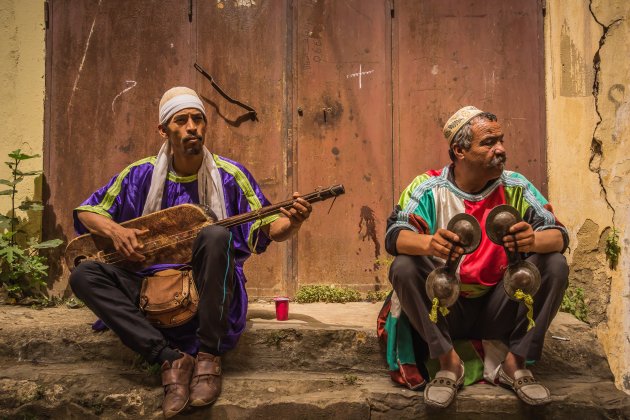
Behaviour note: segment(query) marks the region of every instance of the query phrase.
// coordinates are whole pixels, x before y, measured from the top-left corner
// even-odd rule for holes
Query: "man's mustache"
[[[507,156],[505,155],[497,155],[492,159],[491,164],[494,166],[496,166],[500,164],[505,164],[507,160]]]
[[[197,140],[202,141],[203,139],[203,137],[199,135],[190,135],[183,138],[184,143],[185,142],[191,140]]]

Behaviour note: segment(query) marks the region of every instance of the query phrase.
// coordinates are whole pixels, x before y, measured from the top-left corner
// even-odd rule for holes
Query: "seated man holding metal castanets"
[[[527,360],[538,360],[541,356],[545,334],[561,303],[568,280],[568,267],[563,253],[568,245],[568,233],[556,219],[548,202],[528,180],[519,173],[504,170],[506,154],[502,129],[495,115],[467,106],[457,111],[447,122],[443,130],[448,143],[452,164],[438,170],[431,170],[417,177],[403,192],[397,206],[388,221],[386,248],[395,258],[388,275],[394,290],[379,316],[379,336],[389,341],[387,358],[392,379],[413,389],[423,388],[426,404],[436,407],[446,407],[451,404],[467,376],[462,360],[452,344],[455,339],[499,339],[508,349],[497,368],[496,382],[514,390],[521,400],[534,406],[551,401],[548,389],[535,380],[525,365]],[[507,295],[503,284],[506,268],[512,264],[511,253],[523,255],[540,272],[540,287],[534,298],[521,291],[518,298]],[[431,284],[427,290],[426,281],[432,271],[448,260],[461,281],[459,294],[450,308],[439,307],[441,314],[436,314],[437,299],[431,299]],[[446,228],[449,221],[462,212],[475,218],[482,230],[479,244],[473,252],[467,254],[459,236]],[[493,243],[485,229],[489,213],[498,205],[509,205],[515,209],[517,218],[497,241],[500,245]],[[439,360],[439,368],[432,381],[427,384],[415,360],[413,348],[414,334],[426,344],[430,358]]]

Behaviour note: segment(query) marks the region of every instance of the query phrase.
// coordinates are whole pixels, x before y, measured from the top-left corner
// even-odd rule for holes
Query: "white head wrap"
[[[224,219],[226,215],[225,203],[221,178],[213,156],[204,145],[203,149],[204,157],[198,173],[198,188],[200,204],[207,206],[213,211],[219,220]],[[170,144],[167,139],[158,153],[146,202],[143,211],[143,215],[149,214],[161,209],[164,186],[167,177],[172,156]],[[194,90],[186,87],[174,87],[165,92],[160,102],[159,113],[159,123],[164,124],[176,113],[184,109],[192,108],[200,110],[206,116],[203,104]]]

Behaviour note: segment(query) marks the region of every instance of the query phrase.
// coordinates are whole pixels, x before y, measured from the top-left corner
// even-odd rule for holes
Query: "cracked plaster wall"
[[[45,79],[45,43],[44,0],[1,0],[0,5],[0,79],[0,115],[3,115],[3,131],[0,140],[0,162],[8,161],[7,153],[19,148],[25,153],[43,155]],[[41,181],[30,177],[18,185],[17,205],[25,198],[41,200]],[[41,214],[33,211],[25,230],[37,232],[41,231]],[[43,170],[43,161],[41,157],[26,162],[20,167],[24,170]],[[10,208],[9,196],[0,196],[0,212],[6,215]],[[0,163],[0,178],[10,179],[10,170],[4,163]]]
[[[566,253],[571,265],[570,287],[583,287],[589,312],[588,321],[597,327],[598,336],[605,350],[618,387],[630,393],[630,198],[629,192],[630,154],[630,3],[626,0],[580,0],[572,1],[548,0],[545,21],[545,50],[546,58],[549,196],[558,216],[571,232],[571,249]],[[622,249],[617,270],[608,269],[605,256],[605,243],[613,225],[618,229]]]

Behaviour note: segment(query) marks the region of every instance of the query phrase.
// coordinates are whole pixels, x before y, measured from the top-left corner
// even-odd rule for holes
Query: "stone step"
[[[464,388],[453,405],[446,410],[430,410],[423,402],[422,393],[406,389],[393,384],[385,374],[286,371],[282,372],[227,372],[224,376],[222,395],[214,406],[206,408],[187,408],[181,417],[200,419],[292,418],[309,419],[335,418],[352,419],[427,418],[445,419],[457,415],[467,419],[502,419],[508,416],[515,419],[545,418],[626,419],[630,416],[630,397],[615,389],[610,381],[583,376],[567,377],[539,375],[552,392],[554,402],[544,407],[529,407],[520,402],[511,391],[485,384],[478,384]],[[119,418],[152,419],[161,418],[160,408],[162,392],[159,386],[159,374],[136,368],[114,369],[110,363],[81,362],[70,364],[50,364],[19,362],[2,368],[0,375],[0,418],[61,418],[68,419]]]
[[[228,353],[224,359],[224,368],[229,371],[275,371],[279,370],[377,372],[386,369],[375,331],[376,317],[381,305],[365,303],[291,305],[290,321],[275,321],[272,303],[252,303],[248,313],[248,326],[236,349]],[[1,305],[0,310],[0,366],[17,361],[30,361],[42,363],[69,363],[85,361],[103,362],[108,361],[118,366],[130,366],[138,357],[123,345],[112,332],[93,333],[90,326],[96,318],[88,309],[70,309],[62,307],[39,310],[15,306]],[[592,328],[565,313],[559,313],[548,331],[543,359],[536,364],[538,371],[562,374],[569,372],[613,380],[607,361]]]
[[[252,304],[248,316],[248,326],[237,347],[224,358],[224,367],[229,370],[275,370],[338,371],[353,370],[367,372],[383,369],[385,365],[379,349],[375,329],[367,326],[376,323],[377,305],[357,303],[344,305],[297,305],[289,321],[276,321],[273,307],[269,304]],[[42,363],[68,363],[84,361],[109,361],[129,364],[137,359],[134,353],[127,349],[111,331],[98,333],[92,332],[90,326],[96,318],[88,309],[52,308],[41,310],[12,306],[0,306],[0,365],[2,360],[34,361]],[[340,315],[340,311],[349,313],[343,320]]]

